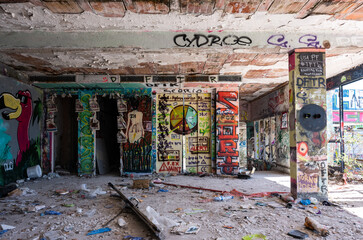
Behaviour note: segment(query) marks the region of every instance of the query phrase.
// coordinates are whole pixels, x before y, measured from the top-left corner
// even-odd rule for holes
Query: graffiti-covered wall
[[[238,139],[239,141],[238,132],[239,115],[238,111],[239,105],[238,91],[218,89],[217,92],[216,102],[217,102],[216,110],[217,150],[217,174],[237,174],[239,170],[239,152]]]
[[[122,115],[124,125],[125,139],[122,144],[122,150],[123,172],[151,172],[152,170],[152,110],[151,112],[152,104],[151,92],[150,89],[132,89],[131,88],[123,90],[123,100],[125,105],[125,109]]]
[[[287,124],[288,122],[288,106],[289,87],[287,85],[263,97],[252,102],[251,101],[250,107],[256,111],[251,111],[251,119],[256,120],[253,122],[254,130],[254,138],[252,139],[254,144],[254,165],[257,170],[269,170],[273,167],[277,170],[287,172],[289,171],[289,132]]]
[[[26,168],[40,164],[41,141],[40,138],[43,108],[42,93],[40,90],[11,78],[0,76],[0,112],[1,110],[0,122],[0,186],[22,178],[26,178]]]
[[[283,112],[287,112],[289,107],[288,100],[289,92],[289,88],[287,85],[265,96],[254,101],[252,101],[250,105],[253,110],[250,115],[249,120],[256,120],[264,118],[278,114]]]
[[[186,171],[192,173],[200,173],[211,172],[212,161],[211,156],[211,93],[192,93],[188,94],[182,93],[157,93],[156,113],[157,119],[156,124],[157,138],[157,162],[156,167],[158,172],[165,173],[177,173],[182,171]]]
[[[80,90],[78,94],[81,110],[78,114],[78,150],[79,154],[78,165],[78,172],[80,176],[94,175],[96,166],[95,157],[95,131],[97,130],[92,127],[92,123],[95,119],[96,114],[91,105],[92,101],[96,95],[100,96],[104,95],[117,99],[117,109],[114,110],[118,112],[117,123],[118,132],[117,135],[117,140],[120,145],[120,168],[121,173],[126,172],[151,172],[153,167],[152,156],[152,111],[151,113],[152,104],[151,89],[137,84],[125,84],[125,87],[121,89],[116,89]]]

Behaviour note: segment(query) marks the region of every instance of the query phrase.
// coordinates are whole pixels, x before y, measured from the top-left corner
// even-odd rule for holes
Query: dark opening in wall
[[[75,102],[76,96],[71,97],[67,97],[63,98],[59,97],[56,98],[57,103],[56,103],[58,110],[55,114],[55,122],[57,127],[57,131],[55,133],[55,164],[56,168],[62,167],[60,168],[75,174],[77,173],[78,151],[78,129],[77,114],[75,111]]]
[[[118,114],[117,107],[117,102],[115,99],[111,99],[107,97],[99,97],[100,112],[98,114],[98,118],[100,122],[100,130],[96,131],[96,158],[97,174],[105,174],[111,172],[119,174],[120,170],[120,146],[117,140],[117,134],[118,130],[117,125],[117,118]]]

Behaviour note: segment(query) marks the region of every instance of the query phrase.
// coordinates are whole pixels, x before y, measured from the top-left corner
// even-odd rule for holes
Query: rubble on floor
[[[1,198],[0,222],[1,226],[0,239],[113,239],[158,239],[155,235],[123,202],[117,194],[108,184],[110,182],[129,199],[138,204],[138,209],[146,215],[150,221],[159,226],[167,239],[291,239],[291,234],[309,235],[309,239],[322,239],[328,231],[330,239],[356,239],[362,235],[363,219],[344,211],[340,203],[329,200],[324,203],[313,199],[292,199],[289,195],[289,188],[280,182],[268,180],[271,173],[256,172],[253,178],[247,179],[217,177],[210,175],[204,177],[179,175],[171,176],[144,175],[131,178],[106,175],[92,178],[81,178],[70,175],[51,178],[41,178],[24,182],[18,185],[18,194]],[[304,226],[307,221],[310,228],[319,227],[320,232],[312,231]]]

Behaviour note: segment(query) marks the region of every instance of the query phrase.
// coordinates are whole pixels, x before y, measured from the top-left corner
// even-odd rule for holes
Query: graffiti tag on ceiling
[[[206,46],[204,47],[221,46],[250,46],[252,42],[251,38],[244,36],[228,35],[223,37],[215,35],[209,34],[210,35],[198,34],[194,34],[194,35],[190,37],[186,34],[179,34],[174,36],[173,40],[175,45],[179,47],[199,47]]]

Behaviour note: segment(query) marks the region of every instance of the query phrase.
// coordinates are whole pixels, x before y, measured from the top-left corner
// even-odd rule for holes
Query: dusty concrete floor
[[[302,209],[302,205],[294,205],[292,209],[284,208],[286,204],[276,197],[248,198],[236,197],[228,201],[218,202],[211,200],[220,194],[216,192],[170,186],[161,184],[157,184],[149,189],[133,189],[124,185],[132,185],[132,179],[109,175],[104,175],[92,178],[80,178],[76,176],[62,176],[58,178],[33,180],[20,184],[20,188],[29,189],[26,195],[8,197],[0,199],[0,223],[16,227],[1,235],[0,239],[71,239],[122,239],[126,236],[141,237],[148,239],[155,239],[145,225],[131,212],[126,209],[120,216],[128,223],[122,228],[117,223],[118,217],[107,225],[112,231],[90,236],[85,236],[89,231],[98,229],[119,213],[123,205],[119,198],[109,196],[116,193],[107,186],[110,181],[128,197],[135,197],[140,200],[139,209],[145,213],[147,206],[153,207],[161,216],[179,223],[193,223],[201,228],[197,234],[188,234],[178,235],[170,232],[171,228],[165,227],[163,232],[167,239],[238,239],[251,234],[263,234],[268,239],[294,239],[286,234],[295,229],[309,234],[309,239],[363,239],[363,185],[329,185],[329,200],[338,203],[339,207],[327,206],[320,204],[308,206]],[[246,180],[234,178],[186,176],[182,175],[165,177],[164,182],[225,191],[230,191],[234,189],[246,194],[265,192],[289,192],[289,176],[273,172],[256,172],[251,179]],[[324,238],[304,227],[304,217],[313,217],[320,223],[328,226],[330,233],[329,237]],[[79,191],[84,183],[91,193],[98,188],[107,192],[92,198],[86,191]],[[277,203],[282,207],[258,206],[256,202],[265,203]],[[62,215],[44,215],[47,210],[58,211]],[[70,193],[64,194],[56,193],[57,190],[65,190]],[[34,206],[39,208],[44,205],[43,209],[34,212]],[[169,192],[157,192],[161,188]],[[53,233],[53,238],[48,237]],[[360,216],[353,215],[352,212]]]

